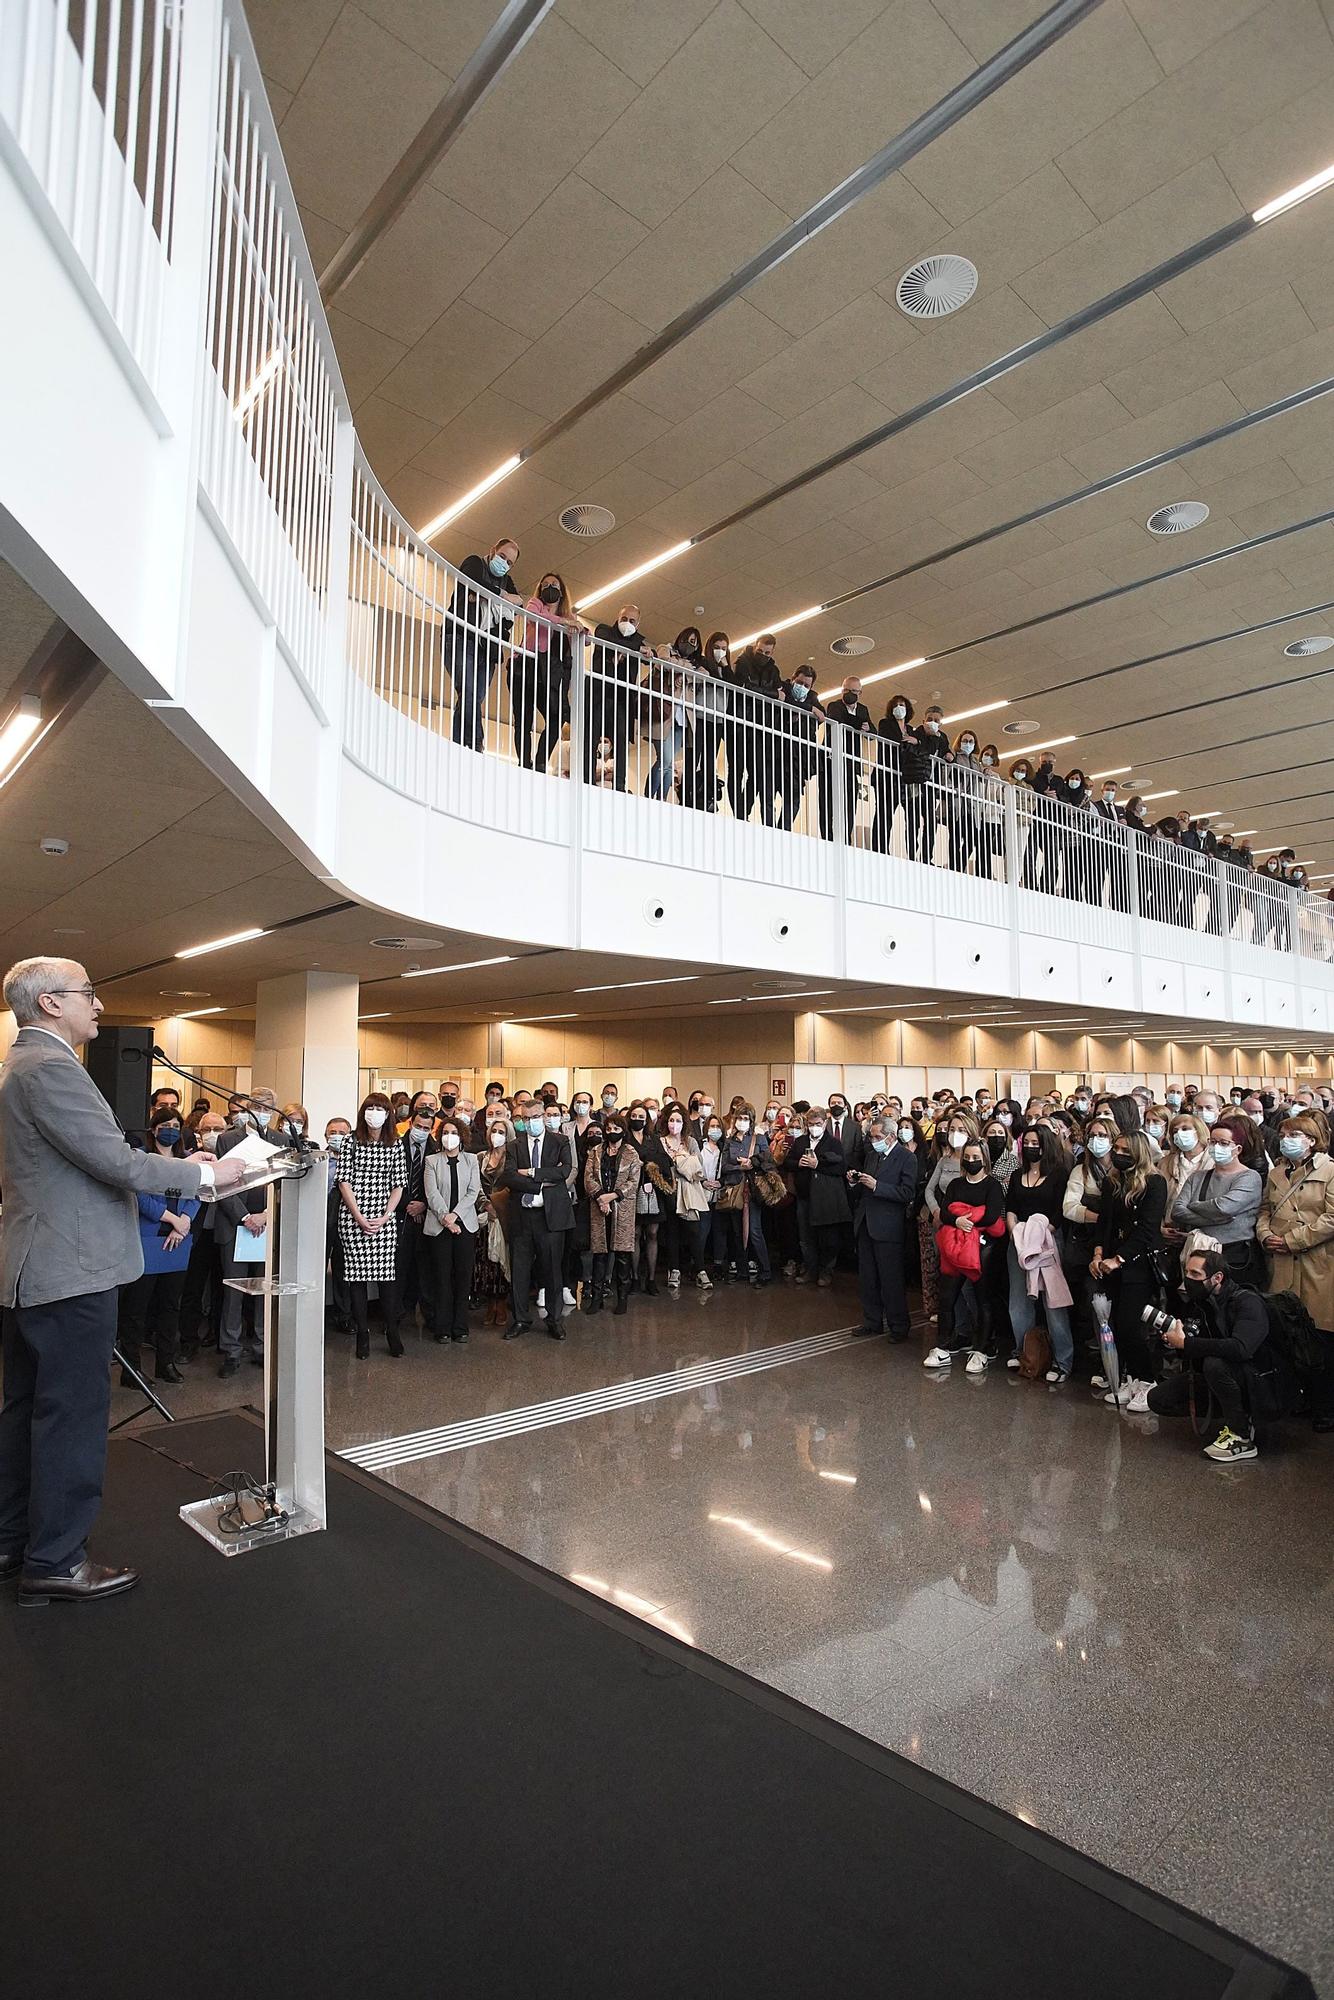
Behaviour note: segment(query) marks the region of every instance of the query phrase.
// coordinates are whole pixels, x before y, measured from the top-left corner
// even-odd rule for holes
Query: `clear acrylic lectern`
[[[253,1296],[264,1324],[264,1476],[180,1508],[180,1517],[227,1556],[318,1530],[326,1526],[323,1397],[324,1302],[329,1154],[323,1150],[266,1149],[266,1155],[228,1195],[267,1186],[268,1202],[263,1264],[252,1274],[225,1279],[228,1287]]]

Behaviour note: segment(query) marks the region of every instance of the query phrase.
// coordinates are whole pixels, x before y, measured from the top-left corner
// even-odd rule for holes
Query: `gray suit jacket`
[[[20,1030],[0,1073],[0,1187],[3,1191],[3,1216],[0,1222],[0,1306],[37,1305],[98,1292],[134,1281],[143,1270],[136,1193],[196,1196],[203,1178],[196,1163],[132,1150],[108,1104],[77,1056],[47,1033],[27,1028]]]
[[[432,1237],[443,1233],[443,1216],[447,1211],[449,1183],[449,1155],[442,1153],[428,1155],[424,1162],[424,1196],[429,1208],[423,1224],[425,1236]],[[455,1158],[458,1169],[458,1190],[457,1219],[467,1232],[475,1234],[480,1226],[476,1203],[481,1192],[480,1164],[476,1155],[461,1151]]]

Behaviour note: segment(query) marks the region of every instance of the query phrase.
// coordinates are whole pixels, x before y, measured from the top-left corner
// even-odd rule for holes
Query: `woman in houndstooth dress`
[[[404,1350],[396,1328],[399,1315],[396,1283],[397,1227],[394,1215],[406,1182],[406,1161],[403,1143],[394,1136],[389,1098],[374,1092],[362,1102],[354,1132],[339,1155],[339,1191],[342,1203],[337,1221],[355,1329],[357,1358],[369,1358],[368,1300],[370,1283],[378,1286],[390,1354],[400,1357]]]

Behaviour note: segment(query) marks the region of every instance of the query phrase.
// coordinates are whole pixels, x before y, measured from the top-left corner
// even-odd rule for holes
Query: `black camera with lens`
[[[1146,1331],[1146,1338],[1151,1342],[1162,1346],[1166,1331],[1178,1316],[1171,1311],[1149,1304],[1144,1307],[1141,1314],[1141,1322]],[[1201,1330],[1199,1322],[1193,1318],[1181,1317],[1181,1325],[1187,1338],[1199,1336]]]

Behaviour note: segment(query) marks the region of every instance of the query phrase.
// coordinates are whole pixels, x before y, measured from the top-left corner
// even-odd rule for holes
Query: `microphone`
[[[241,1100],[258,1133],[262,1134],[265,1128],[260,1124],[257,1112],[264,1111],[286,1131],[288,1144],[299,1154],[315,1149],[307,1133],[299,1133],[293,1120],[284,1117],[272,1106],[265,1104],[245,1093],[234,1091],[227,1094],[231,1100]],[[221,1086],[200,1075],[189,1071],[170,1059],[159,1045],[154,1044],[151,1058],[181,1078],[193,1082],[209,1091],[219,1091]]]

